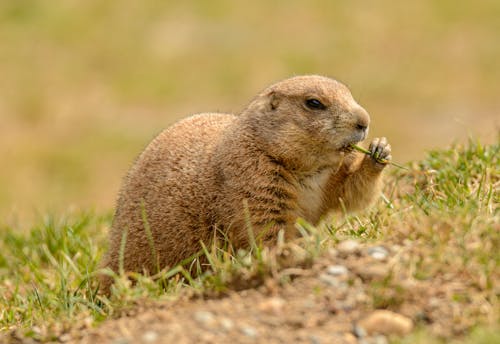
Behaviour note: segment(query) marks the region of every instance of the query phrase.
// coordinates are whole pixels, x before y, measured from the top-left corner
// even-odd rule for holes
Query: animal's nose
[[[355,125],[356,129],[363,131],[367,131],[370,122],[370,118],[366,110],[365,110],[361,107],[357,107],[353,112],[354,117],[355,115]]]
[[[356,129],[360,130],[365,131],[367,130],[368,126],[364,124],[359,123],[356,125]]]

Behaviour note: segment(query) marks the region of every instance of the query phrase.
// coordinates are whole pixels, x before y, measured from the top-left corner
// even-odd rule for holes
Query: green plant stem
[[[402,169],[409,170],[408,168],[399,164],[385,159],[375,158],[377,162],[384,164],[390,164],[394,166]],[[352,147],[354,149],[367,155],[372,155],[372,153],[368,150],[364,148],[353,144]]]

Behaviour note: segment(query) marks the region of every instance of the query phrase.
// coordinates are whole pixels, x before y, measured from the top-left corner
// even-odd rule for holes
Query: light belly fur
[[[301,211],[300,216],[313,223],[319,220],[319,219],[324,201],[324,191],[332,173],[332,169],[327,168],[313,175],[304,177],[299,184],[299,207]]]

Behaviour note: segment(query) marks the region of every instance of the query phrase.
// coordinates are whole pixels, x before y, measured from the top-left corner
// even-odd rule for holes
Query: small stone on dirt
[[[66,342],[70,341],[71,339],[71,335],[68,333],[66,333],[59,336],[58,340],[63,343]]]
[[[333,276],[326,274],[322,274],[319,276],[319,280],[324,283],[328,285],[336,288],[343,289],[346,287],[346,283],[341,281],[337,278]]]
[[[413,328],[413,321],[409,318],[394,312],[386,310],[376,310],[366,317],[358,321],[356,328],[360,331],[363,330],[368,334],[375,334],[390,335],[394,334],[399,335],[405,335],[411,332]]]
[[[342,242],[338,244],[336,248],[340,253],[345,254],[350,254],[354,253],[359,250],[361,244],[357,241],[349,239]]]
[[[259,304],[258,309],[263,312],[271,314],[276,314],[280,312],[285,304],[285,302],[282,298],[276,297],[272,297],[268,299],[263,301]]]
[[[257,337],[257,331],[253,327],[247,326],[245,326],[241,328],[241,331],[245,336],[253,338]]]
[[[224,329],[226,331],[230,331],[234,326],[234,322],[230,319],[225,317],[220,319],[220,324],[223,330]]]
[[[353,334],[349,333],[345,333],[342,338],[345,343],[348,344],[356,344],[358,342],[356,338]]]
[[[153,331],[148,331],[143,334],[142,339],[145,343],[150,343],[155,342],[158,338],[158,333],[157,333]]]
[[[368,255],[377,260],[383,260],[387,258],[389,254],[388,250],[382,246],[373,246],[375,247],[370,247],[368,250]]]
[[[329,275],[338,276],[344,275],[348,274],[349,271],[348,270],[345,266],[341,265],[331,265],[327,267],[327,272]]]
[[[201,324],[208,327],[212,327],[215,325],[216,321],[215,317],[211,312],[205,311],[197,311],[194,315],[195,320]]]
[[[362,338],[366,337],[367,334],[365,329],[362,327],[355,324],[353,328],[353,331],[354,335],[358,338]]]
[[[386,337],[382,335],[378,335],[373,338],[373,343],[376,344],[388,344],[388,342],[387,337]]]
[[[365,281],[369,281],[372,280],[377,281],[385,279],[388,275],[389,275],[390,271],[388,266],[384,264],[375,264],[377,265],[372,265],[361,267],[356,271],[359,276]]]
[[[114,340],[113,339],[112,344],[129,344],[131,341],[129,339],[125,338],[119,338]]]
[[[321,342],[321,340],[317,337],[313,335],[311,335],[310,337],[309,335],[309,340],[311,344],[320,344]]]

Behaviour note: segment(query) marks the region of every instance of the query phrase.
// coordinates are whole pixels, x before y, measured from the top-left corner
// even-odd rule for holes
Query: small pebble
[[[207,326],[212,326],[214,325],[216,321],[215,317],[211,312],[205,311],[197,311],[194,315],[195,320],[197,321],[201,324]]]
[[[378,335],[374,337],[373,338],[373,343],[376,344],[388,344],[388,342],[387,338],[383,335]]]
[[[362,338],[366,337],[367,334],[365,329],[364,328],[357,325],[354,325],[353,330],[354,335],[358,338]]]
[[[390,272],[390,270],[388,266],[384,264],[378,264],[374,265],[371,265],[365,266],[357,270],[357,274],[364,280],[373,280],[375,281],[382,280],[388,276]]]
[[[199,340],[196,341],[199,343],[214,343],[218,342],[216,340],[217,337],[215,333],[205,331],[200,334]]]
[[[71,335],[68,333],[66,333],[59,336],[58,340],[61,342],[67,342],[71,340]]]
[[[113,339],[112,344],[129,344],[130,342],[130,340],[126,338],[119,338],[114,340]]]
[[[221,326],[225,331],[229,331],[234,327],[234,323],[231,319],[224,317],[225,318],[221,318],[220,321]]]
[[[258,309],[265,313],[276,314],[280,312],[285,304],[285,300],[281,298],[277,297],[272,297],[268,299],[263,301],[258,305]]]
[[[253,327],[247,326],[245,326],[241,328],[241,332],[248,337],[252,337],[253,338],[257,337],[257,331]]]
[[[373,258],[379,260],[383,260],[387,258],[389,254],[389,253],[386,248],[385,248],[382,246],[373,246],[375,247],[370,247],[368,250],[368,254]]]
[[[327,274],[322,274],[319,276],[319,280],[324,283],[330,286],[335,287],[342,287],[340,286],[344,283],[340,281],[335,277]]]
[[[367,294],[362,291],[360,291],[355,294],[354,299],[356,303],[363,303],[368,302],[369,298]]]
[[[327,267],[327,272],[329,275],[338,276],[344,275],[348,274],[349,271],[348,270],[345,266],[341,265],[332,265]]]
[[[350,254],[355,252],[359,250],[360,246],[360,242],[350,239],[339,243],[336,248],[340,253],[346,254]]]
[[[381,335],[376,335],[378,336],[361,338],[357,341],[357,344],[388,344],[387,338],[386,337]]]
[[[156,332],[152,331],[147,331],[143,334],[142,339],[143,341],[147,343],[155,342],[158,338],[158,334]]]
[[[309,340],[311,344],[320,344],[321,342],[321,341],[317,336],[311,335],[310,337],[309,335]]]
[[[357,344],[358,340],[357,342],[356,336],[355,336],[351,333],[345,333],[342,339],[344,343],[349,344]]]
[[[432,308],[438,308],[441,303],[441,302],[438,298],[434,297],[431,297],[428,301],[428,305]]]
[[[365,330],[367,334],[376,334],[389,335],[393,334],[400,335],[405,335],[411,332],[413,328],[413,321],[409,318],[397,313],[386,310],[376,310],[358,322],[356,327]]]

